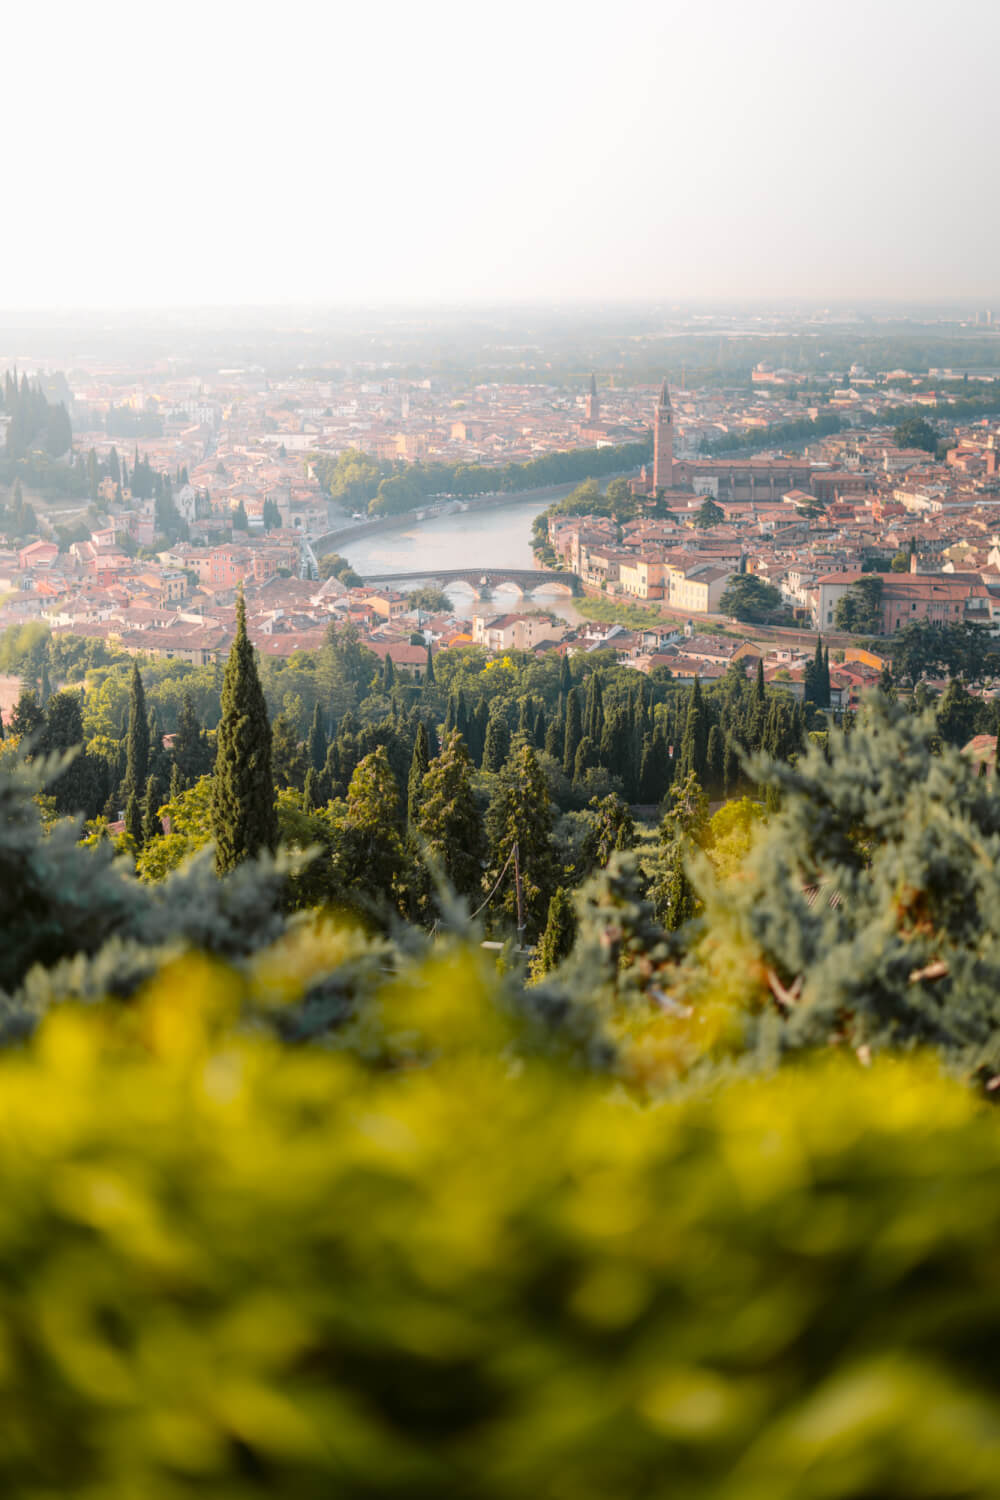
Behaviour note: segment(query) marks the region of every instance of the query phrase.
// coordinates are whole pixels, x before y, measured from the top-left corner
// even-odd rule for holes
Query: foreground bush
[[[0,1493],[154,1500],[185,1495],[620,1500],[716,1496],[731,1500],[994,1495],[1000,1464],[999,1138],[994,1116],[927,1063],[832,1059],[645,1110],[587,1074],[511,1052],[511,1036],[477,956],[449,955],[383,990],[347,1051],[289,1047],[243,1022],[246,978],[194,959],[166,971],[136,1005],[55,1009],[25,1048],[0,1054]],[[295,956],[282,954],[272,985],[291,987]]]

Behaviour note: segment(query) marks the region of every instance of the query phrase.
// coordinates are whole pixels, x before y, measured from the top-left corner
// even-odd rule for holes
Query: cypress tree
[[[641,759],[637,798],[638,804],[647,805],[659,804],[663,795],[662,774],[657,766],[653,738],[647,737],[643,744]]]
[[[561,765],[563,756],[565,737],[565,729],[563,717],[553,716],[546,729],[544,747],[545,752]]]
[[[680,750],[679,769],[682,777],[693,771],[699,782],[703,782],[705,773],[708,731],[707,716],[699,680],[696,675],[691,693]]]
[[[560,663],[560,693],[565,696],[569,693],[573,686],[572,676],[568,657],[565,653],[561,656]]]
[[[327,749],[327,738],[324,728],[320,706],[318,701],[315,706],[308,739],[308,757],[310,765],[317,773],[321,772],[325,764]]]
[[[10,726],[13,735],[22,740],[33,737],[43,724],[44,716],[38,704],[35,692],[31,688],[23,687],[11,715]]]
[[[712,793],[718,795],[722,792],[725,772],[723,739],[719,727],[713,724],[708,733],[706,752],[706,783]]]
[[[477,706],[469,716],[467,743],[470,754],[477,765],[481,766],[485,747],[486,734],[489,720],[489,706],[485,697],[480,699]]]
[[[485,878],[487,890],[498,879],[512,851],[513,843],[518,843],[523,886],[525,920],[530,938],[544,926],[549,900],[558,883],[558,863],[552,836],[554,818],[547,785],[532,747],[523,745],[516,749],[498,778],[497,786],[486,816],[486,831],[491,853],[491,867]],[[510,868],[496,899],[510,920],[516,918],[516,897],[514,873]]]
[[[314,812],[321,804],[320,783],[323,773],[310,766],[306,775],[303,792],[303,807],[308,812]]]
[[[124,791],[126,798],[133,793],[138,797],[145,789],[149,771],[149,724],[141,675],[137,663],[133,662],[130,686],[130,699],[127,738],[127,753]]]
[[[391,657],[387,651],[384,661],[382,677],[382,685],[383,691],[387,694],[391,694],[395,686],[395,671],[394,664]]]
[[[411,825],[416,822],[419,812],[424,778],[429,770],[430,761],[428,736],[424,723],[420,722],[417,728],[409,772],[407,796],[407,819]]]
[[[532,979],[538,979],[556,967],[570,952],[576,933],[576,919],[574,909],[564,887],[558,886],[550,899],[545,928],[539,940],[531,966]]]
[[[169,788],[169,800],[172,801],[181,795],[184,789],[184,779],[178,764],[175,760],[172,765]]]
[[[825,706],[823,688],[823,653],[822,638],[818,634],[813,661],[807,668],[806,676],[807,680],[806,699],[821,708]]]
[[[141,848],[143,843],[143,821],[138,799],[133,789],[129,794],[126,806],[124,820],[126,833],[130,835],[137,851]]]
[[[184,785],[191,785],[201,776],[209,773],[212,768],[212,751],[204,731],[198,719],[191,693],[186,690],[178,714],[176,731],[173,742],[173,759],[179,769]]]
[[[453,727],[465,738],[467,745],[469,741],[469,717],[464,694],[461,686],[458,691],[455,710],[455,715]]]
[[[448,736],[439,755],[432,761],[423,783],[416,827],[429,852],[440,863],[453,887],[461,895],[470,896],[480,888],[485,850],[483,825],[472,786],[472,763],[464,740],[453,730]]]
[[[271,730],[251,644],[247,636],[245,602],[241,592],[237,602],[237,631],[225,671],[212,792],[212,829],[216,847],[216,868],[221,875],[231,870],[242,861],[276,847],[278,834],[271,763]]]
[[[486,732],[482,763],[482,770],[495,773],[501,770],[509,755],[511,738],[508,726],[500,712],[491,715]]]
[[[588,684],[586,703],[583,719],[583,733],[597,744],[601,743],[604,724],[603,701],[600,674],[596,671],[591,674]]]
[[[163,801],[161,784],[155,776],[151,775],[147,780],[142,809],[142,837],[144,845],[162,834],[162,825],[157,814]]]
[[[424,679],[424,686],[435,686],[435,674],[433,662],[433,655],[431,643],[427,642],[426,665]]]
[[[536,750],[544,750],[546,741],[546,721],[544,708],[540,706],[536,715],[533,728],[533,738]]]
[[[579,743],[574,760],[573,775],[574,782],[582,782],[588,770],[597,764],[597,748],[593,740],[585,734]]]
[[[565,733],[563,752],[563,772],[568,777],[573,778],[576,755],[583,733],[578,691],[573,687],[566,698]]]

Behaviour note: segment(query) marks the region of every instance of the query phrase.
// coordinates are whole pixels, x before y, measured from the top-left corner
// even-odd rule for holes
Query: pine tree
[[[486,815],[486,831],[490,852],[490,869],[485,877],[488,889],[497,881],[517,842],[522,879],[525,919],[529,938],[544,926],[549,899],[556,888],[558,867],[552,840],[553,814],[547,785],[532,747],[523,744],[515,751],[498,777],[496,790]],[[517,910],[513,860],[496,900],[510,920],[516,920]]]
[[[38,704],[35,692],[29,688],[23,688],[11,715],[10,728],[13,735],[23,741],[32,738],[42,726],[44,716]]]
[[[485,847],[482,821],[472,786],[472,762],[462,737],[452,730],[447,737],[439,755],[431,763],[422,784],[416,828],[428,851],[440,865],[451,884],[460,895],[470,896],[477,892],[481,884]]]
[[[601,799],[593,798],[589,806],[589,812],[592,822],[581,848],[581,859],[588,868],[602,868],[607,865],[613,852],[633,848],[635,843],[635,827],[629,808],[619,797],[612,793]]]
[[[390,901],[399,908],[408,880],[407,860],[404,845],[398,785],[384,746],[380,746],[358,763],[349,785],[343,822],[346,848],[345,873],[357,892],[377,901]]]
[[[538,979],[555,968],[570,953],[576,933],[576,916],[571,902],[564,887],[558,886],[550,899],[545,928],[537,944],[530,971],[532,979]]]
[[[423,783],[430,765],[429,743],[426,727],[422,721],[417,727],[409,773],[407,791],[407,821],[411,826],[417,822],[423,790]]]
[[[138,798],[144,791],[149,771],[150,745],[148,718],[143,684],[138,664],[133,662],[130,684],[130,696],[127,738],[127,751],[124,793],[126,801],[132,793]]]
[[[670,806],[661,823],[659,833],[662,866],[660,876],[653,890],[654,907],[658,918],[667,930],[676,931],[695,914],[697,903],[695,893],[687,872],[687,858],[701,843],[708,820],[708,801],[693,772],[688,772],[682,781],[676,781],[670,792]]]
[[[220,874],[228,872],[244,860],[276,848],[278,835],[271,761],[271,730],[253,652],[247,635],[245,603],[241,592],[237,601],[237,631],[225,671],[212,792],[212,829],[216,847],[216,867]]]

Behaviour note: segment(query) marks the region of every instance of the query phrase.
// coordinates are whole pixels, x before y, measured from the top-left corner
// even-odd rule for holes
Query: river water
[[[454,513],[353,540],[341,539],[336,548],[361,575],[368,577],[395,571],[407,571],[480,567],[532,568],[531,525],[534,518],[551,503],[551,498],[538,498],[493,508]],[[543,608],[573,623],[581,618],[567,595],[541,590],[523,600],[517,590],[502,584],[493,591],[493,603],[499,609]],[[445,588],[460,615],[470,614],[475,598],[473,590],[463,583],[448,582]],[[414,583],[399,585],[400,589],[418,586]]]

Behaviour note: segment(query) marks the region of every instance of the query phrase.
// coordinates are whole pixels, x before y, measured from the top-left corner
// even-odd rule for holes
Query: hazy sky
[[[0,185],[0,308],[355,301],[753,297],[960,297],[1000,303],[1000,209],[996,165],[1000,137],[999,0],[658,0],[544,0],[273,3],[221,0],[57,4],[8,6],[3,28],[5,149]]]

